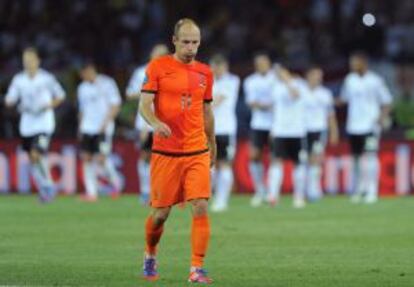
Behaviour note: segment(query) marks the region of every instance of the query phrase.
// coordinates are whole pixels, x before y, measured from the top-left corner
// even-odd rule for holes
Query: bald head
[[[174,55],[176,58],[184,63],[189,63],[193,61],[197,53],[200,44],[201,38],[201,34],[200,29],[196,23],[193,20],[186,18],[180,20],[176,23],[174,28],[173,43],[175,47],[175,53]]]
[[[37,71],[39,69],[40,63],[40,59],[38,53],[36,49],[32,47],[28,47],[30,48],[26,48],[23,52],[22,57],[23,66],[26,72],[33,76]]]

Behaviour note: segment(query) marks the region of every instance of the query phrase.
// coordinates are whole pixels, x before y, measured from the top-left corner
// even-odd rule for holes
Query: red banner
[[[384,195],[407,194],[413,192],[414,178],[414,165],[411,153],[414,148],[414,143],[388,141],[382,143],[380,154],[381,169],[380,182],[380,193]],[[83,190],[81,166],[75,141],[54,140],[49,153],[48,158],[54,179],[60,191],[67,194],[71,194]],[[15,192],[28,193],[34,188],[30,178],[30,168],[27,156],[20,148],[18,141],[2,141],[0,145],[0,192]],[[352,161],[346,144],[333,148],[329,148],[324,163],[322,182],[326,192],[331,193],[350,192],[352,184]],[[111,155],[123,183],[123,191],[131,193],[139,192],[139,185],[137,173],[137,162],[138,152],[133,142],[116,140],[114,144],[113,154]],[[243,193],[252,192],[252,183],[248,168],[249,156],[248,141],[238,141],[234,160],[235,182],[235,191]],[[290,192],[292,188],[291,173],[292,167],[291,163],[286,163],[283,187],[284,192]],[[269,165],[269,153],[264,158],[265,165]],[[105,191],[105,180],[101,180],[101,188]]]

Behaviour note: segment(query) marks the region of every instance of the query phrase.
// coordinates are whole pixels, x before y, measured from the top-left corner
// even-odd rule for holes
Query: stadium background
[[[372,68],[385,77],[395,98],[392,128],[384,134],[384,146],[381,157],[382,165],[381,187],[383,194],[410,193],[414,180],[410,141],[414,136],[410,130],[414,125],[414,16],[414,2],[409,0],[394,1],[322,0],[277,0],[255,1],[237,0],[215,1],[157,1],[123,0],[89,1],[82,0],[68,1],[37,0],[29,1],[7,1],[0,1],[0,94],[4,95],[12,76],[21,69],[21,50],[30,44],[38,47],[42,58],[43,67],[55,73],[67,92],[67,100],[56,110],[57,126],[52,150],[59,152],[56,160],[62,168],[55,171],[55,175],[63,180],[64,170],[75,159],[75,165],[70,173],[77,180],[76,154],[66,163],[62,146],[75,147],[77,125],[76,86],[80,80],[77,73],[81,60],[86,57],[95,59],[101,71],[115,77],[122,93],[134,68],[146,62],[149,51],[154,44],[162,42],[170,44],[171,28],[177,19],[185,16],[195,18],[200,24],[204,38],[199,59],[207,61],[209,56],[216,52],[226,53],[231,63],[231,71],[243,77],[252,72],[252,55],[259,50],[268,51],[275,62],[279,62],[300,73],[310,62],[320,63],[326,73],[326,83],[337,95],[343,78],[347,71],[347,57],[354,50],[366,50],[372,58]],[[29,178],[23,164],[19,170],[19,154],[16,148],[18,114],[12,110],[6,110],[0,103],[0,191],[12,190],[29,191]],[[128,181],[126,191],[137,191],[137,182],[134,162],[128,163],[131,154],[136,157],[133,142],[136,135],[133,125],[137,103],[125,101],[117,123],[117,141],[115,148],[120,168]],[[248,191],[252,188],[246,171],[248,126],[250,115],[241,92],[237,108],[238,122],[238,146],[236,157],[238,191]],[[337,182],[324,181],[329,192],[347,191],[347,148],[344,144],[329,153],[332,159],[325,164],[339,166],[336,176]],[[338,109],[340,124],[343,132],[345,111]],[[77,187],[72,184],[69,193],[76,191]],[[290,183],[286,181],[284,189],[289,189]],[[374,19],[367,17],[367,13],[372,13]]]

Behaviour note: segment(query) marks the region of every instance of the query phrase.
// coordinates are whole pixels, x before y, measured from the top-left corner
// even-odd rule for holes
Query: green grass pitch
[[[236,197],[232,199],[230,212],[212,215],[212,236],[206,266],[215,281],[213,286],[234,287],[307,286],[414,286],[414,197],[390,199],[384,199],[374,206],[352,205],[345,197],[327,198],[302,210],[293,210],[289,196],[282,199],[281,205],[275,208],[265,207],[250,209],[248,197]],[[149,209],[140,206],[136,196],[125,196],[115,201],[105,197],[95,204],[80,203],[76,198],[59,198],[50,205],[40,205],[34,196],[0,196],[0,285],[27,286],[152,286],[163,287],[188,286],[187,279],[190,254],[189,238],[190,228],[190,210],[175,209],[167,224],[159,251],[159,268],[161,279],[157,283],[144,282],[140,277],[143,248],[143,224]]]

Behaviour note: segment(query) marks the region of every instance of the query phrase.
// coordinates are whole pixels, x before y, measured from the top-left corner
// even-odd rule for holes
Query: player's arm
[[[9,87],[6,95],[4,101],[6,107],[9,108],[10,108],[16,105],[19,99],[19,90],[17,84],[17,80],[14,78],[11,83]]]
[[[127,99],[132,99],[130,100],[139,99],[140,97],[140,91],[142,84],[143,80],[141,74],[140,76],[139,70],[135,70],[128,84],[126,91],[126,95]]]
[[[278,75],[281,81],[283,81],[288,89],[289,90],[289,94],[291,98],[296,99],[300,96],[300,92],[299,89],[297,89],[293,83],[293,77],[291,73],[285,68],[282,68],[278,69]]]
[[[103,124],[101,128],[101,133],[105,132],[106,129],[109,124],[115,120],[120,111],[122,101],[121,98],[117,85],[115,81],[111,79],[108,79],[108,83],[107,90],[108,101],[110,105],[110,108],[104,120]]]
[[[338,144],[339,140],[339,132],[338,125],[337,121],[336,114],[333,110],[329,115],[328,120],[329,138],[330,144],[334,145]]]
[[[267,103],[267,104],[259,102],[256,98],[254,93],[252,90],[251,84],[252,84],[248,78],[244,83],[244,89],[246,96],[246,103],[248,107],[252,110],[268,110],[272,108],[272,105]]]
[[[62,104],[66,95],[66,94],[63,88],[53,75],[50,80],[50,87],[53,97],[51,102],[45,107],[41,110],[54,109],[58,107],[58,106]]]
[[[154,133],[157,134],[162,137],[167,138],[172,135],[171,134],[171,130],[167,125],[157,118],[157,117],[154,112],[153,106],[155,95],[154,93],[142,92],[141,93],[139,105],[139,111],[142,116],[149,125],[154,129]]]
[[[216,144],[214,128],[214,117],[211,104],[210,102],[204,102],[203,108],[204,122],[204,127],[208,142],[209,150],[210,148],[211,165],[214,165],[216,160]]]
[[[385,83],[381,78],[379,81],[378,88],[379,100],[381,104],[381,112],[380,116],[379,121],[380,126],[386,128],[390,126],[390,116],[392,108],[392,96],[388,88]]]

